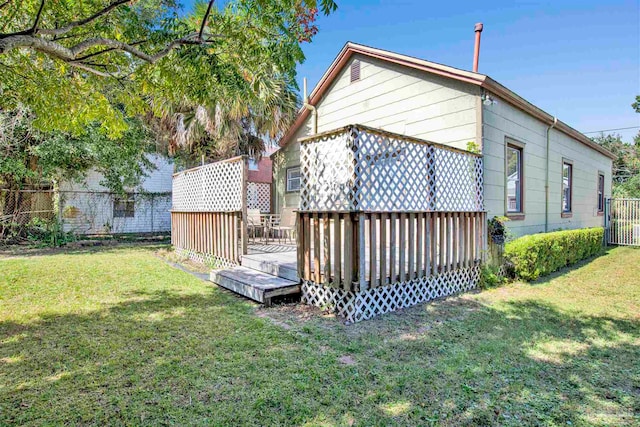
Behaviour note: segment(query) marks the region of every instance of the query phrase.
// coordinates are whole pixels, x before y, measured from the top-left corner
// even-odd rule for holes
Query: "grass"
[[[114,424],[119,425],[568,425],[639,425],[640,405],[640,251],[621,247],[578,267],[533,284],[517,284],[427,304],[352,326],[343,326],[336,319],[302,305],[286,305],[266,310],[172,267],[154,255],[157,248],[131,247],[0,260],[0,425]]]

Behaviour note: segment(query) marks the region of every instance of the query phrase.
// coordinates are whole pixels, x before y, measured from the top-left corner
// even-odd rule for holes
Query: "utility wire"
[[[604,132],[617,131],[622,130],[639,129],[640,127],[640,126],[631,126],[633,127],[629,127],[610,129],[600,130],[588,132],[581,132],[584,134],[588,134]]]

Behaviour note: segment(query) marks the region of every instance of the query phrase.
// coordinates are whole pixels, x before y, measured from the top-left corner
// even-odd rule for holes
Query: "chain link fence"
[[[56,226],[55,203],[55,193],[50,190],[0,190],[0,243],[14,243],[30,239],[39,240],[54,230]]]
[[[82,191],[24,190],[0,190],[0,243],[19,243],[27,241],[48,240],[62,234],[73,235],[95,235],[169,233],[171,228],[170,210],[171,206],[171,193],[128,193],[123,195],[107,192]]]

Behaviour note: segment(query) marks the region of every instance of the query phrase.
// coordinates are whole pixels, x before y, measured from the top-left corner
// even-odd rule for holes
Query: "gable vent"
[[[350,82],[354,82],[360,80],[360,61],[358,60],[354,60],[351,65],[350,68]]]

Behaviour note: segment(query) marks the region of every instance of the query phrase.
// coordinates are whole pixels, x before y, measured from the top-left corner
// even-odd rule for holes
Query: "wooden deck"
[[[460,246],[460,242],[470,242],[469,238],[461,239],[457,232],[449,236],[440,236],[440,233],[434,233],[437,237],[432,240],[418,238],[418,233],[406,237],[402,246],[410,249],[406,253],[402,250],[393,251],[395,241],[391,237],[391,227],[381,227],[380,233],[387,238],[371,238],[370,233],[365,234],[360,254],[361,258],[359,267],[364,266],[364,278],[367,282],[382,286],[426,276],[436,275],[455,268],[454,262],[466,261],[471,267],[479,261],[470,253],[463,257],[460,248],[466,247],[469,243]],[[300,294],[303,272],[298,271],[298,254],[295,242],[266,240],[258,238],[249,242],[247,254],[242,256],[240,266],[210,272],[210,281],[231,291],[270,307],[273,297]],[[318,235],[313,237],[308,250],[310,254],[317,255],[316,261],[309,264],[311,278],[316,277],[316,269],[319,268],[320,283],[335,288],[345,284],[347,277],[345,258],[336,256],[345,250],[335,244],[336,232],[341,232],[343,227],[335,227],[333,221],[328,221],[329,228],[320,227]],[[428,242],[431,255],[429,264],[424,263],[422,270],[416,269],[417,260],[421,257],[419,249]],[[362,276],[351,274],[352,286],[348,289],[360,289]],[[373,270],[366,268],[377,261],[372,261],[371,255],[376,255],[381,267]],[[326,259],[332,263],[333,273],[327,282]],[[450,257],[442,256],[442,250],[455,256]],[[397,272],[406,271],[404,278]],[[445,242],[444,249],[440,247],[440,241]],[[428,272],[423,269],[426,265],[430,267]],[[336,271],[340,275],[336,284]],[[339,268],[334,264],[340,259]],[[321,243],[316,251],[316,242]],[[373,242],[375,250],[371,248]]]
[[[297,262],[295,246],[270,242],[268,243],[258,241],[249,245],[247,255],[242,256],[241,266],[227,269],[211,271],[210,280],[218,285],[266,305],[270,305],[273,297],[285,295],[296,294],[300,292],[300,283],[296,268]]]

